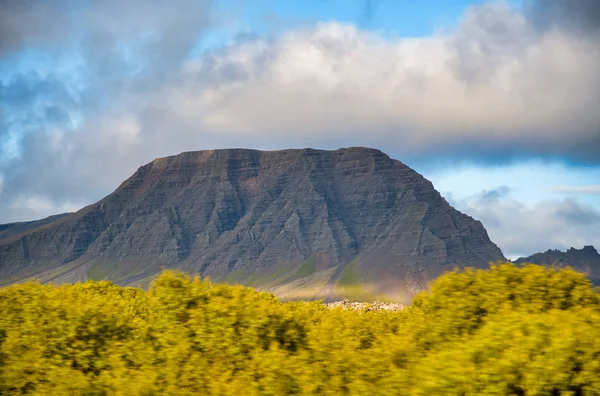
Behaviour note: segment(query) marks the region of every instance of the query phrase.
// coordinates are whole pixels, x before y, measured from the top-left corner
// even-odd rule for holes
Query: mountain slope
[[[122,284],[145,283],[163,267],[174,267],[191,273],[198,272],[217,281],[236,282],[274,291],[282,297],[301,298],[350,296],[360,300],[381,297],[405,300],[424,287],[429,280],[456,266],[486,267],[489,262],[503,259],[501,251],[490,240],[481,223],[453,209],[421,174],[377,150],[364,148],[350,148],[331,151],[306,149],[298,150],[264,151],[237,149],[189,152],[156,160],[140,168],[113,193],[100,201],[66,217],[0,241],[0,278],[6,283],[34,275],[45,281],[69,282],[91,278],[110,279]]]
[[[561,267],[568,266],[586,274],[591,281],[596,285],[600,285],[600,255],[596,249],[592,246],[585,246],[581,249],[570,248],[565,252],[558,250],[551,250],[541,253],[537,253],[528,257],[520,258],[514,262],[518,264],[527,263],[531,263],[543,265],[549,265]]]

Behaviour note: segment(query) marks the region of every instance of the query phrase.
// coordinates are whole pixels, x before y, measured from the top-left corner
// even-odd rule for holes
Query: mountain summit
[[[272,151],[234,149],[188,152],[155,160],[140,168],[111,194],[100,201],[72,214],[21,227],[22,232],[6,232],[0,235],[0,281],[8,283],[34,276],[44,281],[71,282],[89,279],[109,279],[121,284],[145,284],[162,268],[174,268],[207,276],[216,281],[244,284],[271,291],[284,298],[340,298],[362,299],[385,298],[407,300],[431,279],[456,266],[486,267],[489,262],[505,259],[500,250],[489,238],[481,223],[451,207],[430,182],[409,167],[377,150],[365,148],[347,148],[333,151],[307,149]]]

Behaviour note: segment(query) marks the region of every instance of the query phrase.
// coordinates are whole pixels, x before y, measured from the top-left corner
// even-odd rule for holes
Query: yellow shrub
[[[532,265],[519,268],[504,263],[487,270],[471,270],[446,274],[432,284],[431,290],[416,297],[413,305],[399,312],[364,312],[327,308],[317,302],[282,303],[273,296],[240,286],[217,285],[168,270],[156,279],[148,291],[92,281],[79,284],[56,286],[28,283],[0,289],[0,394],[177,395],[482,395],[556,395],[600,395],[600,303],[587,278],[571,270],[554,270]]]

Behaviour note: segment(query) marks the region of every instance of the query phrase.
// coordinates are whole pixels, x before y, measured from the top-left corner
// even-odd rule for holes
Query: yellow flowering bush
[[[31,283],[0,288],[0,394],[70,395],[526,395],[600,395],[600,300],[585,276],[569,269],[550,269],[533,265],[519,267],[503,263],[486,270],[452,271],[433,282],[431,289],[416,296],[412,305],[398,312],[330,309],[317,302],[281,302],[272,295],[245,287],[216,284],[169,270],[160,275],[148,290],[117,286],[105,281],[56,286]]]

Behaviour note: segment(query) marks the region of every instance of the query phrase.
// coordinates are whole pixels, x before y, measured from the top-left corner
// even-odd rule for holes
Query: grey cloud
[[[555,186],[550,189],[550,191],[557,192],[576,194],[581,194],[600,195],[600,185],[565,185],[563,186]]]
[[[175,3],[156,0],[55,0],[50,7],[46,1],[0,1],[0,57],[30,46],[49,55],[50,63],[40,65],[40,71],[19,72],[0,81],[0,172],[3,176],[3,191],[0,197],[0,222],[28,219],[47,215],[43,211],[66,210],[88,203],[105,195],[138,166],[171,149],[173,140],[165,136],[165,130],[178,127],[174,121],[157,136],[155,126],[143,126],[146,109],[161,109],[165,107],[157,98],[157,94],[175,82],[187,55],[210,23],[210,0],[179,0]],[[78,61],[65,72],[52,69],[53,62],[63,55]],[[186,133],[181,129],[177,129],[179,136]],[[19,151],[15,157],[15,140]],[[56,23],[56,29],[49,28]]]
[[[168,79],[179,70],[186,56],[210,21],[210,0],[181,0],[171,3],[158,0],[57,0],[50,3],[41,0],[1,1],[0,26],[11,30],[11,34],[0,35],[7,45],[14,45],[21,49],[31,47],[47,53],[51,59],[62,55],[78,60],[78,65],[61,74],[51,70],[43,75],[34,70],[6,76],[4,83],[0,87],[0,96],[4,114],[12,112],[15,106],[26,108],[40,102],[50,103],[49,116],[56,115],[56,106],[73,103],[73,92],[80,98],[79,107],[86,113],[97,107],[105,108],[106,102],[118,103],[126,96],[132,93],[142,94],[158,89],[161,85],[173,83]],[[39,68],[46,69],[53,66],[42,64]],[[124,106],[123,111],[132,110]]]
[[[587,207],[582,207],[572,200],[564,201],[556,211],[556,215],[561,217],[566,220],[568,224],[586,225],[584,226],[594,225],[600,227],[600,214],[595,209]]]
[[[522,14],[512,10],[502,3],[495,3],[485,7],[471,7],[466,13],[459,31],[451,40],[451,49],[455,52],[450,61],[458,76],[471,83],[484,82],[494,76],[507,62],[518,59],[538,38]]]
[[[0,0],[0,57],[5,54],[20,50],[23,46],[48,44],[61,37],[65,34],[64,26],[66,17],[65,10],[65,6],[73,2],[57,0],[52,2],[44,2],[37,0]]]
[[[152,56],[154,61],[160,63],[167,61],[171,58],[181,58],[188,49],[191,42],[198,37],[193,34],[210,23],[207,11],[210,6],[210,0],[179,0],[175,2],[168,2],[161,0],[54,0],[50,2],[41,0],[0,0],[0,55],[27,47],[43,47],[64,44],[61,40],[79,39],[82,34],[99,29],[108,31],[121,39],[139,37],[140,33],[146,34],[150,33],[155,36],[146,40],[153,42],[153,49],[157,50]]]
[[[553,28],[564,29],[579,33],[587,34],[591,32],[598,32],[600,29],[600,2],[596,0],[530,0],[525,3],[528,13],[537,28],[544,30]]]
[[[512,190],[510,187],[504,185],[495,189],[487,191],[484,191],[481,195],[480,199],[487,201],[494,201],[505,197],[509,195]]]

